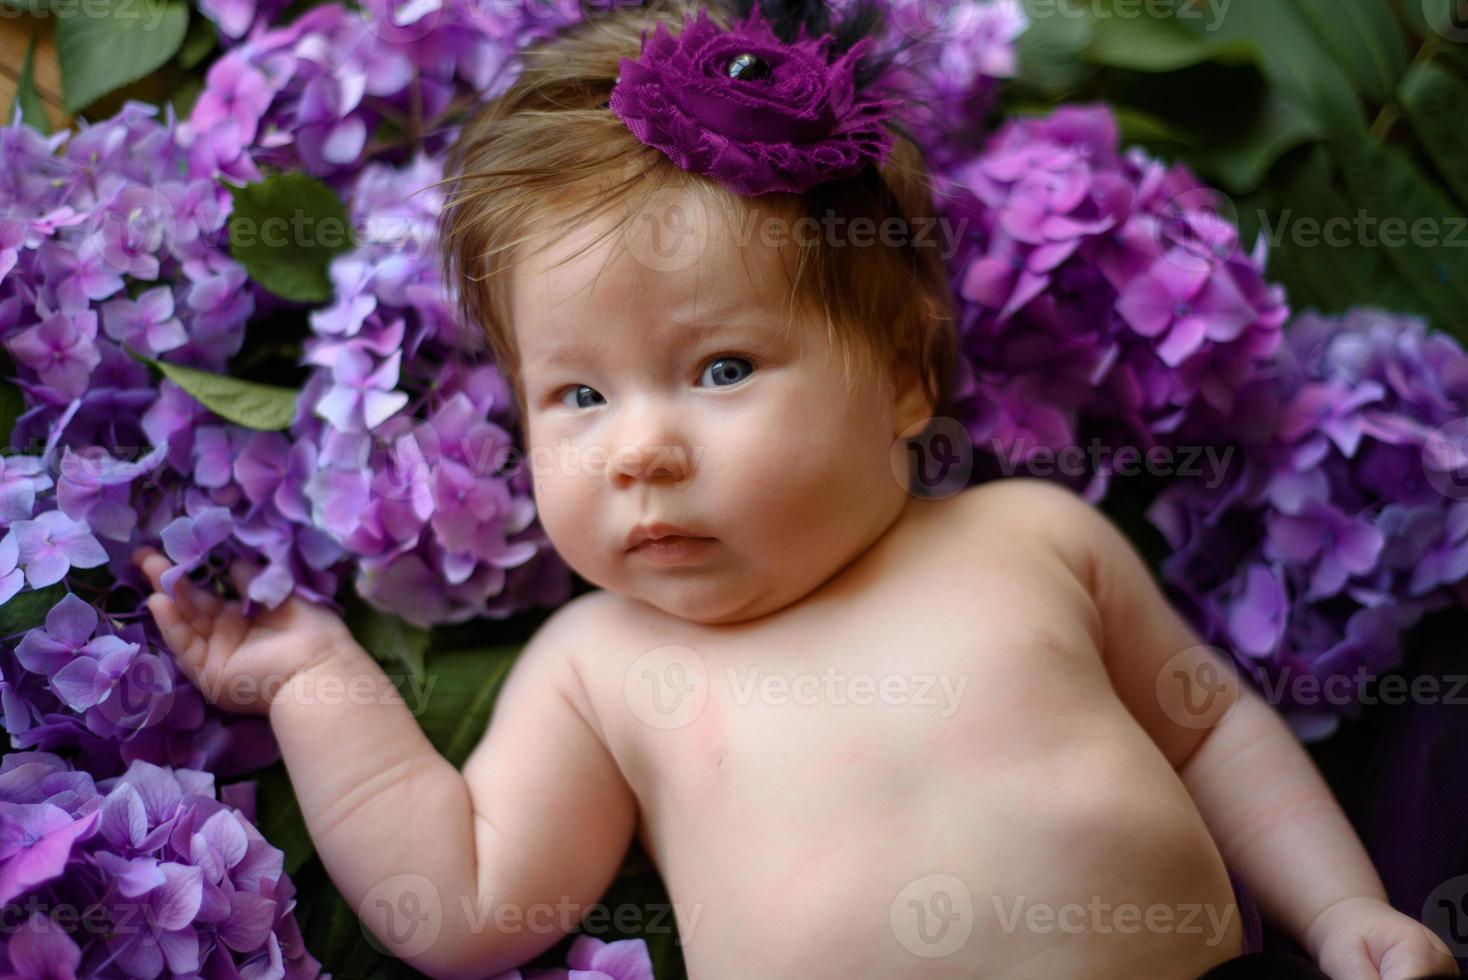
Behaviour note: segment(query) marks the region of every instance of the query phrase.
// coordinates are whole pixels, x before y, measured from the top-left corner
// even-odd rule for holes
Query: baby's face
[[[823,318],[814,311],[797,311],[787,330],[783,305],[789,290],[778,252],[755,235],[742,245],[737,228],[687,197],[685,210],[695,234],[685,237],[682,255],[653,257],[617,233],[558,268],[551,268],[603,230],[589,225],[536,249],[515,269],[511,302],[526,397],[526,434],[540,520],[563,559],[589,582],[694,622],[720,624],[752,619],[780,609],[816,589],[875,541],[912,500],[889,463],[894,440],[927,410],[912,389],[899,398],[891,381],[863,382],[848,390],[838,349],[828,344]],[[639,523],[663,522],[709,538],[681,558],[658,560],[646,551],[629,551],[626,538]]]

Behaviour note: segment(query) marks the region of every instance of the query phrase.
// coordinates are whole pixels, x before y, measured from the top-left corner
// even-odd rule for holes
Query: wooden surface
[[[33,68],[35,85],[53,129],[60,128],[69,121],[62,108],[59,71],[48,20],[18,13],[10,9],[2,9],[0,19],[0,113],[4,114],[3,123],[8,125],[16,90],[27,48],[33,35],[39,37]]]

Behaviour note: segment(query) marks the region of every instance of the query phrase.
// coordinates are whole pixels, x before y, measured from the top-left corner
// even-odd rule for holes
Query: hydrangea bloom
[[[653,980],[654,976],[651,959],[645,941],[641,939],[620,940],[608,943],[586,934],[576,936],[567,953],[568,970],[558,969],[539,969],[511,970],[497,976],[492,980]]]
[[[1468,456],[1464,455],[1463,417],[1468,416],[1468,356],[1450,337],[1429,333],[1421,320],[1361,308],[1338,318],[1304,314],[1290,325],[1274,371],[1245,385],[1229,433],[1240,445],[1246,462],[1216,489],[1185,480],[1168,485],[1148,514],[1174,547],[1162,573],[1209,642],[1231,649],[1244,670],[1267,691],[1273,688],[1303,734],[1328,735],[1341,715],[1355,716],[1362,684],[1399,665],[1403,632],[1427,612],[1468,601]],[[1300,685],[1302,678],[1336,679],[1334,688]]]
[[[1263,280],[1263,252],[1250,256],[1240,251],[1236,229],[1215,219],[1213,195],[1180,166],[1168,167],[1137,150],[1119,152],[1117,123],[1106,108],[1064,107],[1045,118],[1010,121],[994,136],[981,155],[937,176],[938,194],[954,218],[967,218],[969,231],[952,269],[960,302],[964,377],[958,405],[975,444],[1010,463],[1022,462],[1039,450],[1053,451],[1098,438],[1108,447],[1133,446],[1144,452],[1200,421],[1231,412],[1237,390],[1269,363],[1288,313],[1281,288]],[[1102,497],[1110,473],[1104,461],[1096,471],[1077,475],[1089,500]]]
[[[233,784],[217,794],[212,774],[188,768],[171,770],[136,760],[119,776],[97,780],[48,751],[13,752],[0,761],[0,901],[32,909],[21,931],[0,950],[0,974],[148,979],[164,975],[314,978],[321,968],[305,949],[293,915],[294,887],[283,871],[283,855],[254,829],[254,784]]]

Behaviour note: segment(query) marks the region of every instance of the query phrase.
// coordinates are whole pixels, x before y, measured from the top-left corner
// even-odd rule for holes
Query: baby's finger
[[[245,560],[240,558],[233,561],[230,566],[229,572],[231,580],[236,590],[241,597],[247,597],[249,593],[249,585],[258,574],[258,570]]]
[[[197,635],[193,628],[181,614],[175,602],[159,591],[150,595],[146,602],[161,635],[171,651],[181,660],[186,657]]]
[[[1383,980],[1418,980],[1418,978],[1457,974],[1456,961],[1445,951],[1440,951],[1424,941],[1420,943],[1399,943],[1388,949],[1381,962],[1380,974]]]
[[[222,600],[208,591],[198,587],[185,577],[181,577],[175,582],[173,596],[183,617],[190,619],[211,619],[217,615],[222,605]],[[155,591],[167,594],[163,584],[163,575],[174,567],[166,557],[151,547],[138,548],[133,557],[134,561],[143,571]]]

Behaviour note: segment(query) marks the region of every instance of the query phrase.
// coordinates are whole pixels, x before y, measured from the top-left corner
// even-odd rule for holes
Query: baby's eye
[[[585,385],[573,385],[564,389],[558,399],[559,403],[565,404],[565,397],[568,393],[573,396],[575,404],[567,407],[585,408],[591,406],[582,399],[582,394],[586,393],[597,398],[601,397],[595,389]]]
[[[700,378],[700,381],[712,374],[715,385],[728,386],[739,382],[753,370],[753,365],[748,359],[737,356],[721,356],[710,362],[708,367]]]

